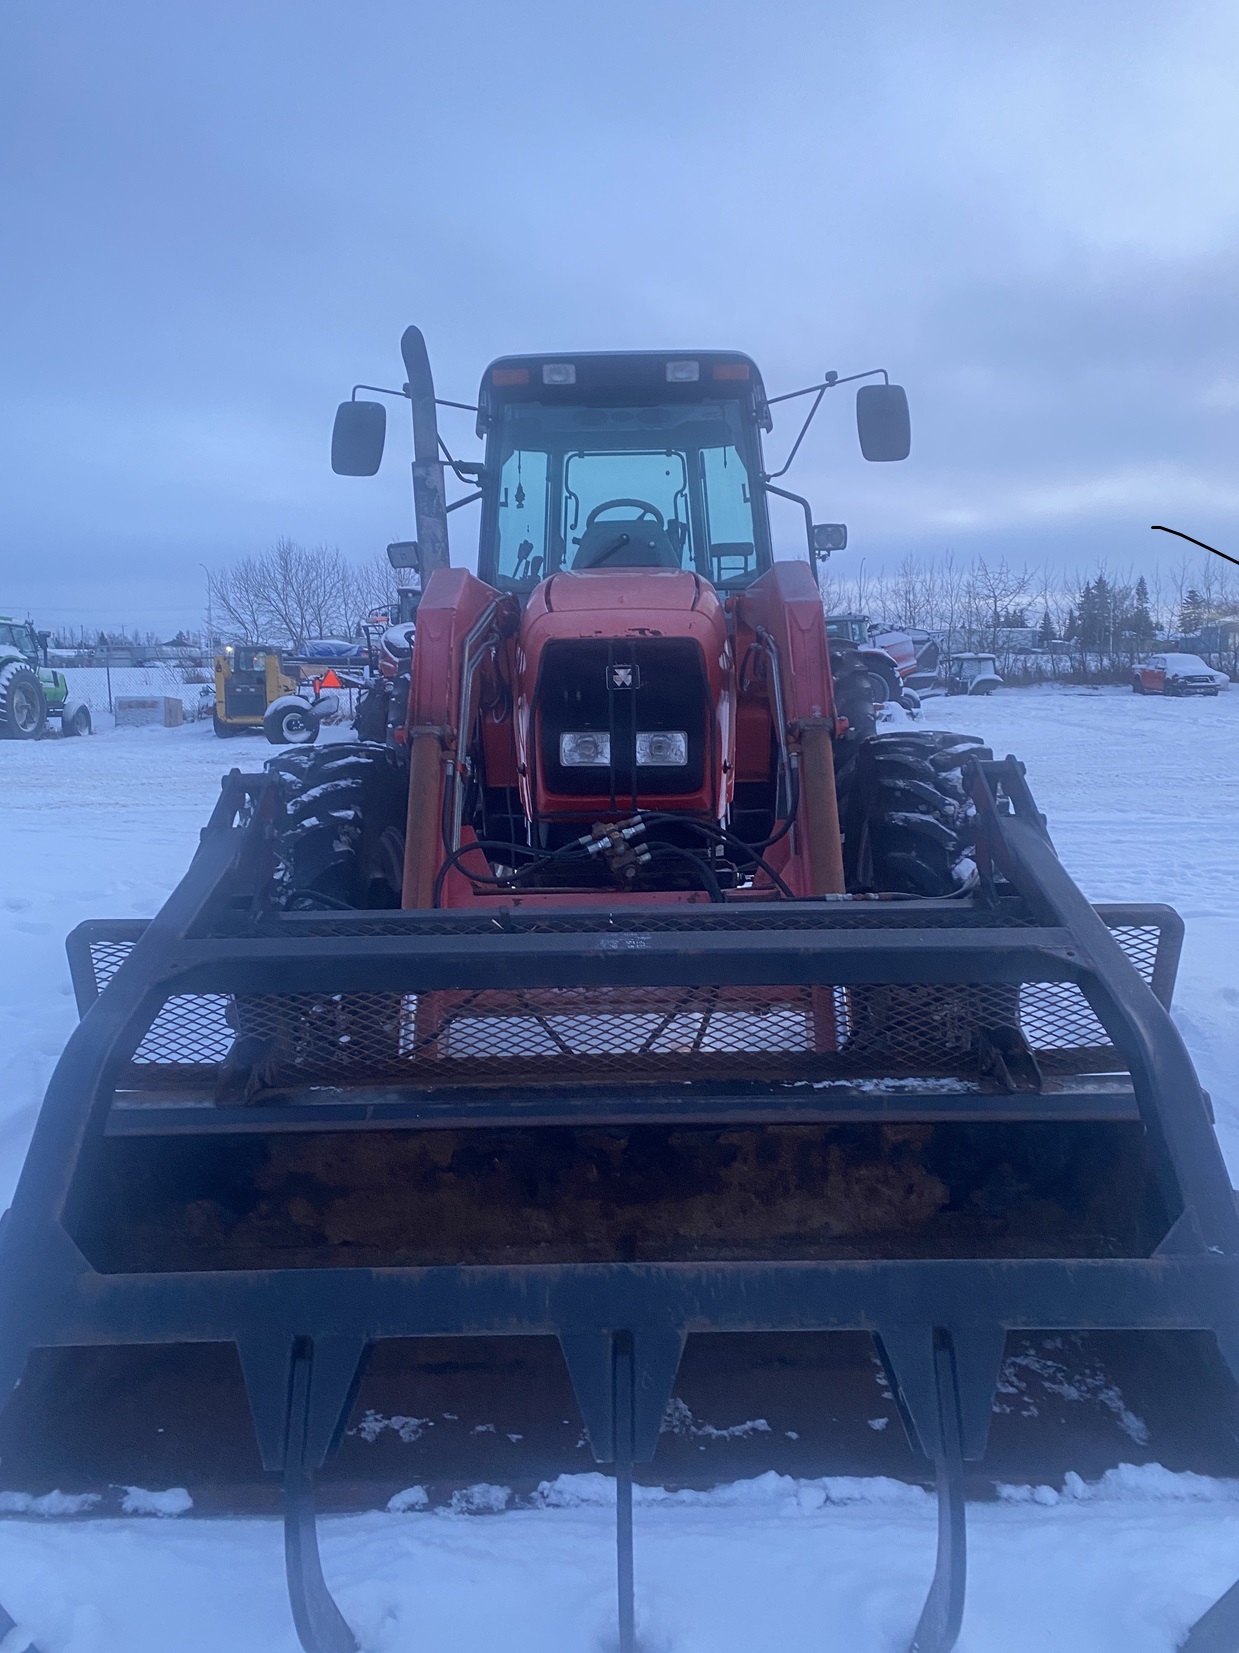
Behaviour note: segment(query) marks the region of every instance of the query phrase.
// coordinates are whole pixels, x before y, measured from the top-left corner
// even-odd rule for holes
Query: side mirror
[[[899,461],[908,457],[911,439],[909,407],[904,387],[892,384],[862,386],[857,392],[856,405],[857,427],[862,454],[866,460],[882,462]]]
[[[388,543],[387,554],[390,565],[395,569],[412,568],[416,569],[420,568],[419,546],[414,540]]]
[[[377,473],[381,462],[385,441],[386,409],[381,403],[349,401],[340,404],[336,413],[332,436],[331,461],[333,472],[339,475],[356,476],[371,476]]]
[[[847,549],[847,528],[845,524],[813,524],[812,534],[813,548],[816,556],[821,559],[828,557],[832,552]]]

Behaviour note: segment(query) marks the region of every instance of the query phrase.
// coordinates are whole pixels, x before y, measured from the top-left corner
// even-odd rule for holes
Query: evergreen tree
[[[1098,637],[1098,599],[1093,583],[1089,581],[1082,589],[1080,595],[1077,620],[1078,640],[1084,648],[1092,648],[1096,646]]]
[[[1111,646],[1115,628],[1115,607],[1113,590],[1103,575],[1099,574],[1094,581],[1094,589],[1096,604],[1096,647],[1103,649]]]
[[[1134,604],[1130,617],[1130,631],[1138,644],[1148,644],[1154,636],[1154,628],[1149,603],[1149,595],[1146,580],[1142,575],[1136,584]]]
[[[1185,636],[1196,636],[1200,631],[1206,619],[1206,604],[1202,595],[1196,588],[1190,588],[1183,599],[1179,615],[1179,630]]]
[[[1047,648],[1055,639],[1054,627],[1047,606],[1044,610],[1038,630],[1038,642],[1042,648]]]
[[[1114,592],[1103,574],[1098,574],[1094,581],[1085,585],[1081,592],[1078,618],[1079,640],[1083,648],[1097,650],[1110,648],[1116,621]]]

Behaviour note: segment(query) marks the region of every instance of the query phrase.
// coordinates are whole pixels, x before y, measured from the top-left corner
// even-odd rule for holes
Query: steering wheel
[[[619,507],[632,507],[638,509],[639,515],[636,520],[640,521],[648,517],[654,519],[659,529],[665,529],[665,520],[661,511],[654,505],[644,500],[633,498],[613,498],[600,503],[588,513],[585,525],[587,529],[593,526],[596,520],[604,511]]]

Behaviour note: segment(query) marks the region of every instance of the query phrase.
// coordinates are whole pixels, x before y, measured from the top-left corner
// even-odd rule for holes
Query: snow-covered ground
[[[934,1504],[920,1489],[873,1481],[841,1488],[769,1477],[727,1493],[636,1504],[637,1630],[644,1653],[905,1653],[934,1562]],[[970,1595],[959,1653],[1170,1653],[1191,1620],[1239,1572],[1239,1498],[1160,1497],[1151,1476],[1077,1500],[972,1507]],[[611,1508],[586,1503],[486,1516],[439,1513],[373,1514],[322,1521],[324,1571],[365,1653],[610,1653],[616,1643]],[[60,1524],[0,1523],[0,1584],[11,1613],[37,1634],[44,1653],[296,1653],[297,1644],[282,1594],[282,1534],[276,1521],[206,1522],[183,1519]]]
[[[1200,702],[1139,699],[1124,691],[1050,688],[927,703],[924,721],[983,736],[997,752],[1021,755],[1064,862],[1093,899],[1157,899],[1177,906],[1189,924],[1175,1014],[1212,1096],[1234,1180],[1239,1173],[1239,691]],[[84,917],[149,915],[185,868],[225,767],[258,768],[271,749],[255,738],[222,743],[201,723],[176,730],[105,731],[89,740],[0,745],[0,1204],[8,1202],[46,1080],[75,1017],[62,937]],[[926,1493],[887,1482],[792,1482],[773,1476],[708,1495],[644,1495],[637,1508],[638,1619],[645,1653],[801,1653],[893,1653],[906,1647],[933,1564],[934,1508]],[[961,1653],[1169,1653],[1193,1618],[1239,1574],[1239,1487],[1166,1474],[1154,1468],[973,1507],[969,1601]],[[544,1506],[485,1516],[412,1510],[323,1520],[324,1569],[367,1653],[581,1652],[615,1645],[611,1529],[605,1488],[589,1475],[549,1491]],[[191,1514],[77,1522],[25,1516],[0,1521],[0,1599],[47,1653],[296,1653],[282,1586],[282,1545],[278,1523],[198,1521]]]

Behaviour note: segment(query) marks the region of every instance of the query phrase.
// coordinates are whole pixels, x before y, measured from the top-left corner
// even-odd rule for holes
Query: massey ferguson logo
[[[640,687],[639,667],[629,664],[613,664],[607,668],[607,682],[610,690],[633,690]]]

